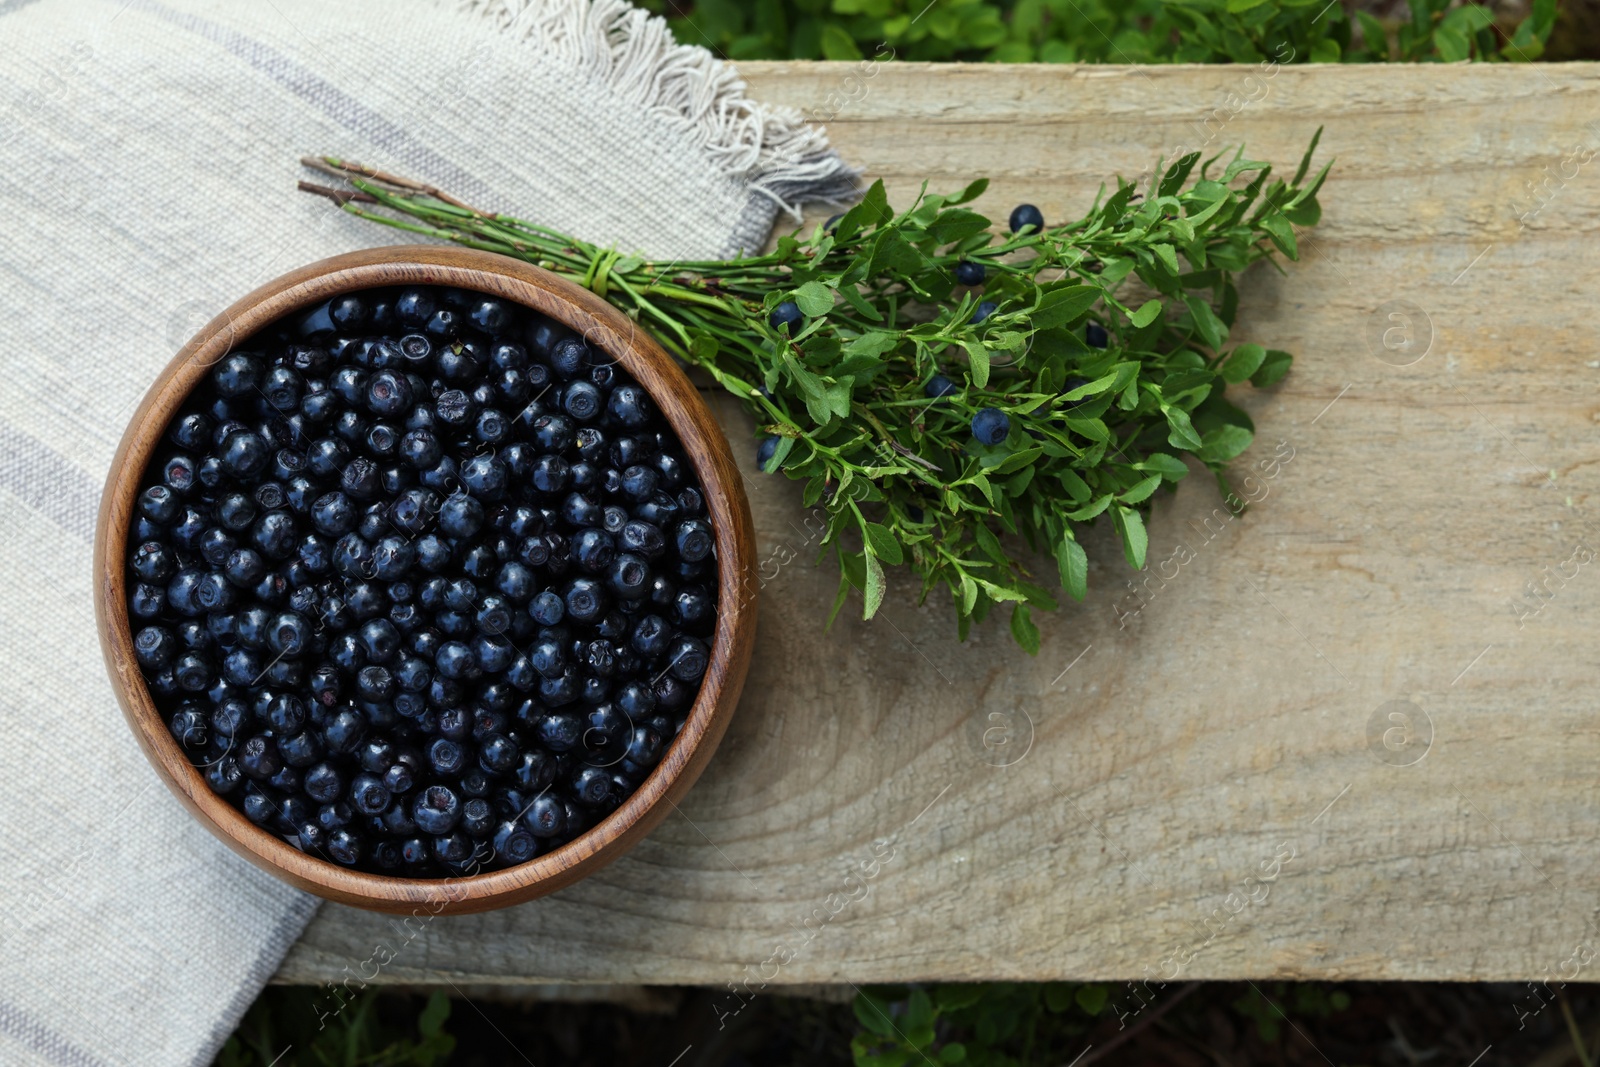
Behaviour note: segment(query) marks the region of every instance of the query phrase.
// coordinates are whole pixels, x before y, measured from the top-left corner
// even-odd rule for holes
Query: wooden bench
[[[1600,69],[1590,65],[1359,67],[1025,67],[747,63],[756,96],[820,114],[841,151],[906,202],[925,178],[938,191],[992,176],[983,204],[996,218],[1026,199],[1052,219],[1076,217],[1113,173],[1136,175],[1178,147],[1247,145],[1250,156],[1292,166],[1320,124],[1324,157],[1338,157],[1301,263],[1250,275],[1237,336],[1294,351],[1295,370],[1270,396],[1243,391],[1259,436],[1238,467],[1253,506],[1235,517],[1200,477],[1156,507],[1147,576],[1128,571],[1108,530],[1094,532],[1089,600],[1042,619],[1043,652],[1031,659],[1012,645],[1000,618],[962,645],[944,602],[921,607],[901,573],[878,620],[822,627],[837,579],[810,564],[814,542],[794,483],[754,472],[749,424],[726,402],[719,409],[745,467],[764,555],[783,562],[762,598],[757,653],[741,709],[715,762],[680,811],[627,858],[574,888],[517,909],[402,928],[391,918],[327,905],[283,965],[280,981],[319,982],[378,971],[377,982],[793,984],[920,979],[1196,978],[1481,979],[1564,977],[1594,956],[1600,826],[1600,656],[1600,536],[1590,522],[1600,478],[1600,247]],[[369,963],[381,942],[395,955],[385,968]]]

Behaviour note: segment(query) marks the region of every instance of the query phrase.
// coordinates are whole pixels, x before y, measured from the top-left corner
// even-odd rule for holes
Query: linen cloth
[[[188,816],[153,774],[122,720],[104,673],[91,606],[91,540],[100,493],[124,422],[159,369],[201,324],[259,283],[328,254],[413,238],[353,218],[295,188],[301,154],[331,153],[432,182],[473,204],[512,211],[599,242],[660,257],[717,255],[763,242],[780,207],[847,194],[855,175],[797,115],[751,104],[734,72],[701,49],[675,46],[662,24],[616,0],[543,0],[456,5],[347,0],[0,0],[0,311],[0,796],[0,1065],[208,1064],[314,911],[317,902],[238,859]]]

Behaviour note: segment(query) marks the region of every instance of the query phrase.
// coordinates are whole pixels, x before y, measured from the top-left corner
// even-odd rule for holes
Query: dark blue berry
[[[985,279],[986,271],[983,264],[967,260],[960,260],[955,267],[955,275],[958,282],[963,285],[970,286],[977,286],[982,284]]]
[[[504,463],[493,455],[475,455],[461,465],[460,474],[462,480],[476,499],[495,499],[503,495],[510,475]]]
[[[138,498],[139,513],[154,523],[164,525],[172,522],[177,518],[181,505],[179,496],[167,485],[158,485],[145,489]]]
[[[1021,204],[1014,208],[1010,214],[1008,224],[1010,231],[1015,234],[1020,234],[1026,232],[1030,229],[1035,232],[1042,230],[1044,223],[1043,215],[1037,207],[1031,204]]]
[[[595,385],[587,381],[573,381],[562,392],[562,409],[571,417],[579,422],[590,422],[601,413],[603,401],[600,391]]]
[[[630,553],[622,553],[616,557],[606,572],[607,586],[619,597],[626,601],[633,601],[648,595],[651,572],[648,563],[640,556]]]
[[[1088,345],[1095,348],[1106,348],[1109,340],[1107,332],[1103,326],[1098,323],[1090,322],[1085,325],[1085,338]]]
[[[340,799],[344,795],[345,779],[338,769],[326,762],[317,764],[307,770],[304,777],[304,788],[307,795],[319,803],[328,804]]]
[[[140,630],[134,641],[135,656],[140,665],[148,671],[158,671],[170,665],[178,654],[178,643],[169,630],[159,626],[149,626]]]
[[[769,435],[762,438],[758,446],[756,457],[758,468],[764,472],[770,473],[769,463],[775,455],[781,439],[774,435]]]
[[[374,374],[367,380],[364,399],[367,409],[380,416],[398,415],[411,407],[413,400],[412,388],[404,374],[396,370],[386,369]]]
[[[467,677],[476,670],[475,659],[469,646],[459,641],[450,641],[442,645],[435,657],[435,669],[443,678],[458,679]]]
[[[640,386],[625,384],[613,389],[607,402],[607,411],[616,422],[629,429],[639,429],[646,425],[649,420],[652,408],[648,396]]]
[[[524,826],[517,822],[501,822],[495,829],[493,840],[493,847],[498,858],[507,865],[519,864],[534,858],[538,852],[538,841]]]
[[[998,308],[998,304],[995,301],[985,300],[980,302],[970,320],[974,324],[981,323],[991,316]]]
[[[483,507],[476,499],[463,493],[457,493],[445,499],[439,509],[438,520],[441,531],[449,536],[459,538],[469,538],[477,534],[482,527],[485,518]]]
[[[425,333],[437,342],[454,340],[458,335],[460,328],[459,320],[455,312],[448,308],[439,308],[430,315],[423,328]]]
[[[236,352],[225,357],[212,370],[212,380],[218,394],[225,398],[250,396],[261,384],[265,368],[261,357],[252,353]]]
[[[556,342],[549,351],[549,362],[557,377],[564,379],[577,379],[590,367],[592,360],[592,353],[589,347],[583,340],[573,337],[568,337]]]
[[[211,429],[210,421],[202,414],[194,411],[181,416],[172,424],[168,436],[179,447],[192,452],[200,452],[210,443]]]
[[[425,789],[416,797],[411,810],[412,818],[423,832],[435,835],[448,834],[460,821],[461,803],[457,794],[448,787],[441,785],[434,785]]]
[[[710,526],[704,519],[688,519],[678,524],[674,536],[675,545],[680,558],[688,562],[697,562],[709,556],[715,543]]]
[[[358,812],[368,815],[377,815],[383,813],[389,807],[391,800],[391,793],[382,780],[371,774],[358,775],[350,784],[350,802]]]
[[[499,334],[509,326],[512,320],[510,309],[501,301],[493,299],[476,300],[467,311],[467,318],[477,329],[492,335]]]
[[[769,325],[775,330],[780,331],[795,332],[795,328],[803,321],[804,317],[797,304],[793,301],[785,301],[778,304],[768,316]]]
[[[602,616],[606,607],[605,597],[600,584],[590,578],[576,578],[568,584],[563,595],[567,616],[578,622],[593,622]]]
[[[130,566],[136,576],[145,581],[166,583],[177,570],[177,560],[175,554],[163,544],[150,540],[138,546],[135,550]]]
[[[981,444],[993,446],[1003,443],[1010,433],[1010,418],[1006,413],[995,408],[985,408],[978,411],[971,421],[971,433]]]
[[[415,328],[425,325],[432,316],[438,305],[434,290],[427,288],[409,288],[401,291],[394,301],[394,316],[400,325]]]

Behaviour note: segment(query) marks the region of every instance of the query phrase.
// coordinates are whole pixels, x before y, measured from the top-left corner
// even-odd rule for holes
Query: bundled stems
[[[529,220],[476,209],[431,186],[328,156],[303,161],[351,188],[300,183],[356,216],[406,231],[524,260],[572,279],[615,305],[681,360],[705,372],[752,411],[761,429],[761,468],[804,481],[803,502],[825,521],[822,552],[836,557],[842,574],[833,614],[856,589],[870,619],[887,591],[884,565],[907,564],[921,580],[921,596],[942,585],[952,597],[962,637],[997,604],[1011,604],[1011,634],[1032,653],[1041,639],[1031,611],[1055,608],[1055,597],[1036,581],[1013,536],[1055,559],[1060,585],[1077,600],[1086,595],[1087,559],[1077,537],[1082,526],[1108,516],[1133,567],[1144,567],[1147,542],[1143,521],[1157,488],[1169,488],[1190,470],[1184,457],[1213,471],[1226,494],[1225,468],[1251,443],[1254,427],[1223,395],[1229,384],[1273,385],[1289,369],[1290,355],[1258,345],[1227,343],[1239,300],[1234,277],[1259,259],[1298,258],[1294,227],[1315,224],[1326,167],[1306,180],[1316,136],[1291,180],[1273,180],[1271,166],[1236,155],[1220,168],[1193,153],[1157,170],[1145,189],[1120,181],[1075,222],[996,234],[989,219],[966,206],[987,188],[981,179],[954,197],[922,193],[906,211],[893,212],[880,182],[855,206],[808,236],[781,236],[770,253],[727,260],[655,262],[590,243]],[[956,266],[971,280],[981,267],[981,285],[958,284]]]

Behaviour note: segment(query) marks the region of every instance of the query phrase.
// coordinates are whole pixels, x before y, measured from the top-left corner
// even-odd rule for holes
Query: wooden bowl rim
[[[181,349],[157,377],[124,431],[102,496],[95,541],[96,617],[108,673],[128,724],[163,781],[202,823],[242,857],[299,887],[340,903],[399,913],[428,906],[434,913],[483,911],[531,900],[572,883],[618,857],[658,824],[697,778],[719,743],[737,703],[754,642],[755,546],[749,504],[728,443],[694,386],[673,359],[631,320],[594,294],[534,265],[493,253],[447,246],[401,245],[342,254],[304,266],[257,288],[218,315]],[[141,478],[173,414],[214,364],[279,318],[342,293],[410,284],[452,286],[497,295],[546,315],[601,346],[646,389],[682,443],[703,489],[713,530],[717,561],[718,619],[710,644],[710,661],[687,720],[647,779],[613,812],[578,838],[527,863],[488,873],[431,879],[413,879],[355,871],[303,852],[251,821],[209,787],[173,739],[134,661],[125,592],[127,540]]]

